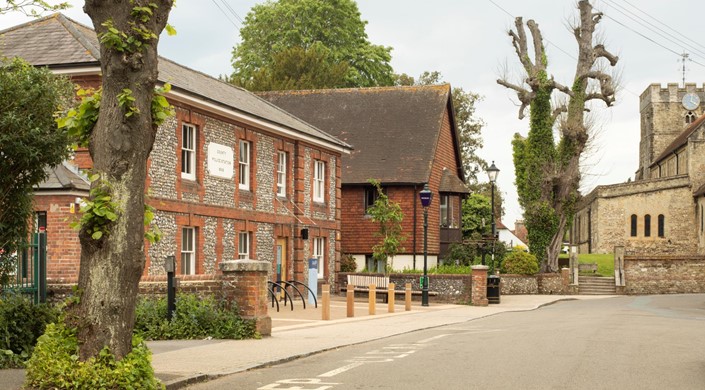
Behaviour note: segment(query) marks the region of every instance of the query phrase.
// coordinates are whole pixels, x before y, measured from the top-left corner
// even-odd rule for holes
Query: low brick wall
[[[561,274],[540,274],[531,276],[523,275],[502,274],[500,287],[502,295],[545,294],[568,294],[568,286]],[[429,275],[430,291],[438,292],[437,296],[429,297],[433,302],[470,303],[472,278],[470,274],[450,275],[435,275]],[[412,283],[412,290],[420,290],[420,274],[389,274],[390,282],[396,283],[396,290],[404,290],[405,283]],[[337,293],[340,293],[339,287],[345,286],[348,273],[338,273],[337,278]],[[383,276],[383,274],[369,274],[377,276]],[[413,299],[421,299],[416,297]]]
[[[705,293],[705,256],[699,256],[675,255],[661,256],[627,255],[624,259],[625,281],[625,293],[634,295],[641,294],[665,294],[688,293]]]

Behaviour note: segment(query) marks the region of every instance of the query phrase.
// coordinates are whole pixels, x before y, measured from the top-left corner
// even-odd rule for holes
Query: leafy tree
[[[396,254],[403,250],[402,244],[406,238],[402,231],[403,214],[399,203],[390,200],[385,193],[377,180],[371,179],[369,181],[377,190],[378,196],[373,205],[368,208],[368,212],[371,216],[373,221],[379,223],[379,230],[374,234],[381,240],[372,247],[374,259],[381,262],[386,262],[390,259],[387,270],[393,269],[393,259]]]
[[[0,144],[0,285],[7,281],[8,273],[13,267],[16,259],[15,252],[25,243],[28,236],[27,224],[33,212],[33,187],[43,181],[46,177],[45,167],[59,165],[69,154],[69,141],[66,131],[57,129],[54,120],[54,114],[62,104],[69,104],[73,96],[73,86],[66,78],[54,75],[48,70],[33,67],[21,59],[0,60]]]
[[[229,80],[240,87],[258,89],[264,86],[288,85],[287,79],[275,80],[278,75],[307,78],[326,82],[312,84],[317,88],[360,87],[391,85],[393,81],[393,73],[391,65],[391,48],[372,44],[368,40],[365,27],[356,3],[352,0],[278,0],[255,5],[248,14],[240,31],[242,42],[233,49],[233,72]],[[301,68],[301,64],[293,61],[298,58],[316,63],[316,68],[309,71]],[[331,76],[316,75],[313,70],[329,71]],[[308,85],[308,81],[294,81],[294,85]],[[345,73],[342,79],[337,74],[344,69]]]
[[[463,237],[467,239],[472,237],[483,236],[491,233],[491,205],[490,198],[484,195],[476,193],[473,193],[463,200],[462,207],[462,227]]]
[[[10,11],[14,11],[23,13],[29,16],[39,16],[44,11],[56,11],[66,9],[71,6],[66,2],[61,3],[54,5],[42,0],[6,0],[4,5],[0,5],[0,14]]]
[[[513,141],[514,161],[519,202],[523,208],[531,252],[540,258],[542,272],[558,272],[558,257],[566,227],[574,213],[580,181],[579,161],[589,139],[589,126],[584,117],[588,102],[600,100],[610,107],[616,98],[612,76],[604,71],[608,64],[614,68],[618,58],[607,51],[602,43],[594,43],[594,32],[602,16],[600,12],[594,12],[589,0],[581,0],[578,4],[580,23],[572,28],[578,44],[578,53],[575,73],[570,88],[562,85],[549,75],[547,58],[540,29],[532,19],[526,23],[533,39],[534,52],[533,59],[529,52],[529,45],[522,18],[515,18],[515,30],[509,31],[513,46],[526,74],[521,84],[515,84],[503,79],[496,80],[499,84],[515,91],[520,102],[519,119],[523,118],[526,107],[530,108],[530,125],[528,137],[516,135]],[[554,107],[551,103],[552,95],[557,90],[563,97]],[[553,137],[553,127],[558,126],[560,138],[557,144]]]
[[[297,90],[304,89],[321,89],[331,86],[344,85],[346,76],[350,67],[346,62],[336,63],[332,57],[331,50],[327,48],[320,42],[316,42],[308,48],[297,46],[284,49],[272,55],[272,63],[270,67],[261,68],[256,71],[246,86],[251,91]]]
[[[475,183],[478,179],[478,174],[487,167],[487,163],[475,153],[483,146],[481,135],[481,131],[484,124],[483,120],[475,117],[475,104],[483,99],[481,96],[470,92],[465,92],[461,87],[454,87],[451,92],[459,138],[460,150],[466,181],[470,183]],[[430,85],[442,83],[442,75],[436,71],[432,72],[426,71],[416,79],[405,74],[395,75],[395,81],[396,85]]]

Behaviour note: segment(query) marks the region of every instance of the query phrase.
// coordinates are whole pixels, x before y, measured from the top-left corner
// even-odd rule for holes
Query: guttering
[[[315,145],[323,146],[328,149],[336,151],[342,154],[350,154],[350,150],[343,146],[330,142],[325,141],[321,139],[262,119],[215,104],[199,99],[193,97],[189,94],[172,90],[166,96],[189,104],[196,107],[219,114],[223,116],[252,126],[271,131],[278,134],[294,139],[298,139],[306,141]]]

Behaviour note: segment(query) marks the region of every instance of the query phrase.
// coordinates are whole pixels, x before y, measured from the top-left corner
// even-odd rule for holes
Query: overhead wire
[[[213,3],[220,11],[237,30],[241,29],[240,28],[230,17],[216,1],[217,0],[212,0]]]
[[[612,0],[603,0],[606,4],[610,5],[613,9],[660,37],[674,44],[682,46],[684,49],[687,48],[691,50],[691,53],[698,53],[701,57],[705,58],[705,52],[697,48],[677,37],[656,26],[635,14]],[[610,19],[615,20],[612,16]]]
[[[244,22],[243,20],[235,10],[230,6],[229,2],[225,0],[221,0],[221,1],[229,11],[240,23],[240,24],[244,24]]]

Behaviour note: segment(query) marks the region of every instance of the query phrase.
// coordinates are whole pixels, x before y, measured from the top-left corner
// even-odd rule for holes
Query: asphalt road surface
[[[416,332],[326,352],[280,365],[250,371],[195,385],[190,389],[285,389],[310,390],[377,389],[697,389],[705,390],[705,294],[623,297],[597,300],[560,302],[531,312],[505,313],[460,324]]]

